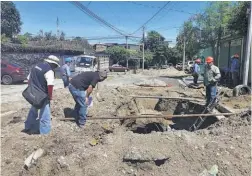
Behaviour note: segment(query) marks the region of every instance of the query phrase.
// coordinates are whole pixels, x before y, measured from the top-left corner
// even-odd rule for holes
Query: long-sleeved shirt
[[[66,64],[65,64],[60,68],[61,76],[65,76],[70,77],[71,73],[70,71],[70,67]]]
[[[199,74],[200,70],[200,68],[198,64],[196,63],[195,62],[193,69],[194,73],[195,73]]]
[[[231,61],[231,66],[230,71],[233,72],[239,72],[239,64],[240,66],[239,61],[237,58],[232,58]]]
[[[206,64],[204,72],[204,85],[206,86],[210,84],[216,84],[218,80],[219,81],[221,77],[221,76],[219,68],[217,66],[213,65],[210,66]]]

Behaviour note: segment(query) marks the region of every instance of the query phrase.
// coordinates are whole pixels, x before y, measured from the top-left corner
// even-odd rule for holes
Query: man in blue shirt
[[[200,69],[199,65],[201,61],[200,59],[196,59],[193,67],[193,72],[192,76],[194,77],[194,84],[197,85],[198,78],[200,73]]]
[[[70,70],[70,66],[69,68],[71,62],[71,58],[67,58],[65,60],[65,64],[61,67],[60,71],[61,73],[61,75],[63,82],[65,88],[68,87],[69,83],[69,78],[71,74]]]
[[[231,72],[233,85],[234,87],[238,85],[239,83],[239,71],[240,65],[239,60],[239,56],[240,55],[236,54],[231,58],[231,66],[230,70]]]

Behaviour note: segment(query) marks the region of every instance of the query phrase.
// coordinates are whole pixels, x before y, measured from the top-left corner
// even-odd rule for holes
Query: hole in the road
[[[136,115],[154,115],[158,116],[162,114],[165,115],[197,114],[201,114],[205,107],[203,105],[186,100],[162,99],[156,100],[156,101],[148,99],[137,99],[125,105],[118,109],[118,116],[129,116],[133,114]],[[197,115],[192,117],[175,117],[171,120],[159,119],[155,118],[142,120],[143,119],[129,120],[124,120],[120,123],[123,125],[134,133],[145,134],[151,133],[153,131],[162,132],[173,129],[176,130],[190,130],[190,128],[195,122],[199,118]],[[217,118],[213,116],[209,116],[203,122],[198,129],[204,129],[217,122]]]
[[[149,163],[154,164],[159,167],[160,166],[166,163],[166,160],[167,162],[169,158],[163,158],[165,159],[161,159],[147,160],[142,160],[138,159],[140,160],[127,159],[123,159],[123,162],[127,163],[134,166],[140,165],[144,163]]]
[[[134,132],[133,133],[143,134],[147,134],[153,132],[151,131],[162,132],[166,131],[164,129],[164,125],[162,123],[158,123],[154,122],[155,123],[149,123],[141,127],[136,127],[136,129],[134,129],[130,130]]]
[[[163,159],[154,160],[156,166],[160,166],[164,164],[165,164],[165,162],[169,159],[167,158]]]

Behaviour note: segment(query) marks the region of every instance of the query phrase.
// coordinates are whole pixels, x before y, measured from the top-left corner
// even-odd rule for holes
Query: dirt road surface
[[[196,118],[185,119],[183,118],[171,120],[159,119],[96,120],[91,118],[100,117],[131,116],[145,114],[170,114],[193,113],[201,112],[203,106],[190,101],[155,99],[135,99],[129,95],[137,95],[204,98],[199,90],[181,88],[177,80],[182,76],[181,72],[166,69],[157,71],[150,70],[143,73],[122,75],[112,74],[107,80],[100,84],[92,95],[94,99],[94,105],[89,109],[87,122],[84,129],[79,129],[74,122],[66,121],[59,121],[60,118],[69,117],[74,106],[74,101],[67,89],[60,88],[55,90],[51,106],[52,122],[52,132],[46,136],[22,134],[25,119],[30,106],[24,101],[17,106],[17,102],[7,103],[2,103],[2,111],[17,109],[19,111],[2,119],[1,129],[1,161],[2,175],[17,176],[50,176],[54,175],[65,176],[95,176],[99,175],[106,176],[193,176],[202,174],[214,166],[218,168],[218,176],[251,176],[250,163],[251,159],[250,150],[251,146],[250,139],[251,112],[223,119],[219,121],[213,117],[204,122],[201,129],[195,132],[186,131]],[[40,148],[46,151],[29,170],[23,168],[24,160],[34,151]],[[161,85],[166,84],[172,85],[165,87],[140,87],[138,83],[145,84]],[[251,104],[251,99],[244,98],[246,104]],[[100,95],[99,101],[95,95],[98,91]]]

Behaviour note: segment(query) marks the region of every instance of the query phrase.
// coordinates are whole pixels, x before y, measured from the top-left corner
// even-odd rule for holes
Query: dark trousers
[[[236,87],[239,83],[239,73],[237,72],[233,72],[231,73],[232,75],[232,82],[234,87]]]
[[[193,75],[194,79],[193,80],[194,84],[197,84],[198,78],[199,77],[197,73],[194,73]]]

